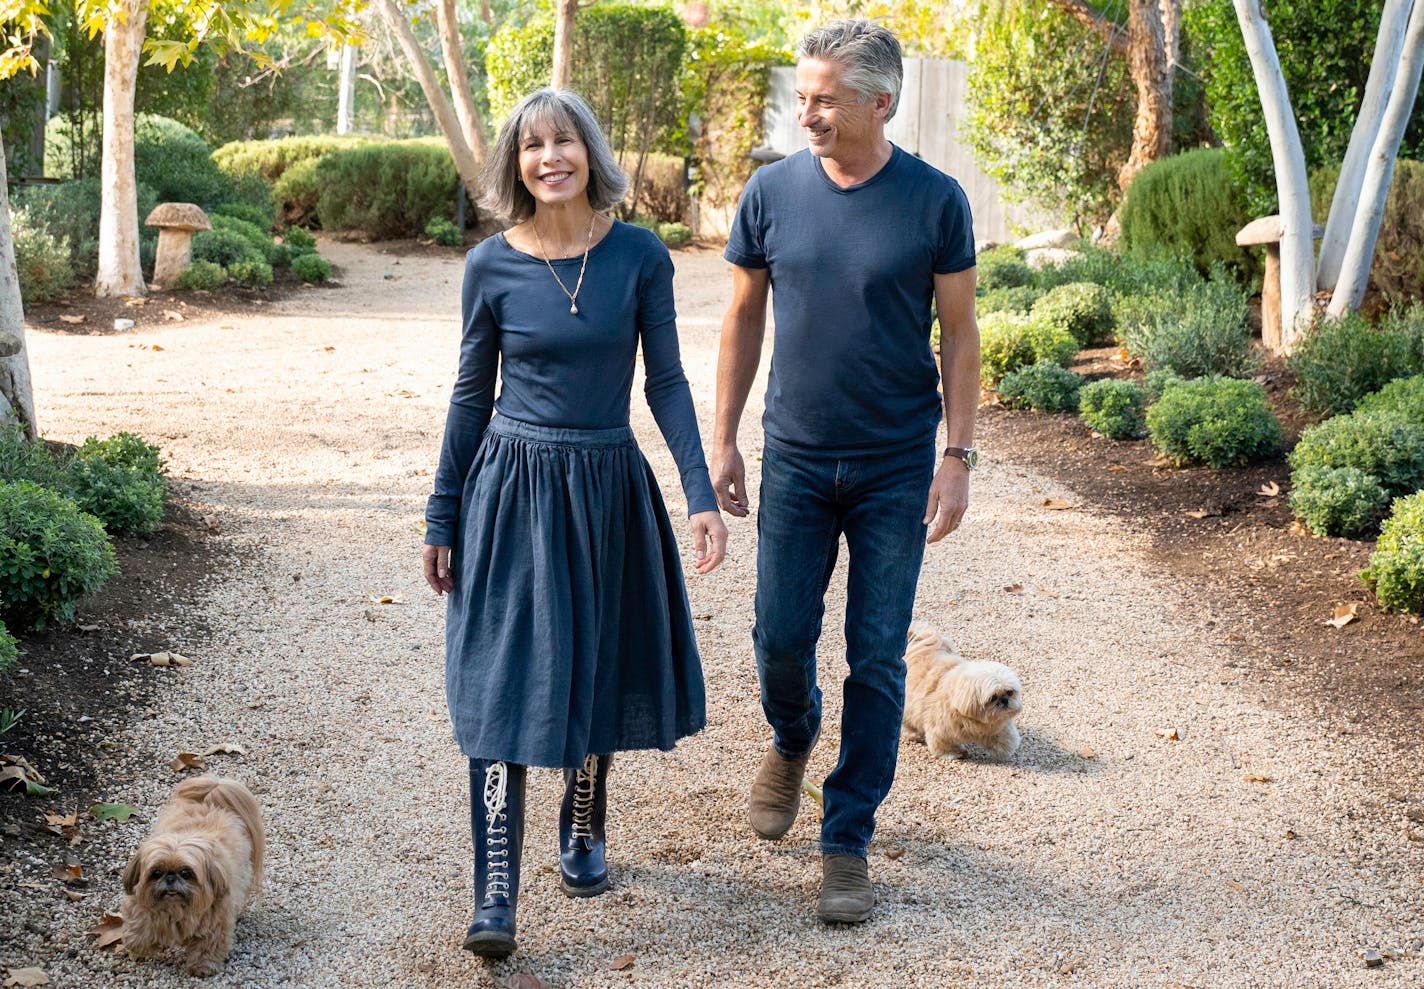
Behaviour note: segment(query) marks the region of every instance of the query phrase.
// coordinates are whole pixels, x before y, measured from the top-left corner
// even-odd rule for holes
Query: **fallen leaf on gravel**
[[[157,344],[151,345],[151,350],[156,351],[163,351],[165,348]]]
[[[181,312],[171,309],[165,309],[163,313],[164,318],[171,321],[182,321],[186,318]]]
[[[701,621],[705,621],[709,620],[713,617],[711,613],[697,613],[692,616],[694,620]]]
[[[903,857],[906,853],[906,849],[901,846],[897,846],[887,849],[884,853],[884,857],[891,860],[897,860]]]
[[[1012,594],[1019,594],[1023,592],[1023,586],[1020,582],[1008,585],[1004,585],[1002,589],[1006,592]]]
[[[1266,784],[1272,782],[1273,778],[1268,776],[1253,774],[1248,774],[1243,777],[1244,781]]]
[[[178,653],[163,651],[152,653],[135,653],[130,656],[130,661],[141,662],[145,661],[156,667],[190,666],[191,662],[188,658]]]
[[[88,808],[88,814],[97,822],[102,823],[109,820],[123,822],[138,812],[138,808],[132,805],[124,803],[97,803]]]
[[[202,520],[204,524],[210,531],[215,532],[220,531],[222,527],[220,521],[215,517],[211,515],[203,515]]]
[[[1057,498],[1046,498],[1041,501],[1041,506],[1050,510],[1065,510],[1073,507],[1070,503],[1063,499]]]
[[[1311,535],[1310,530],[1298,518],[1292,521],[1288,530],[1291,534],[1300,535]]]
[[[83,887],[88,885],[88,881],[83,875],[82,865],[75,863],[57,863],[52,866],[51,873],[53,878],[69,885]]]
[[[86,898],[86,894],[65,888],[62,892],[66,899],[72,902],[81,902]]]
[[[206,768],[205,760],[201,757],[194,753],[180,752],[169,764],[171,769],[176,772],[182,772],[190,770],[202,770]]]
[[[823,806],[823,797],[821,789],[807,777],[803,777],[802,784],[803,791],[819,806]]]
[[[1157,736],[1167,740],[1180,740],[1179,731],[1175,728],[1166,728],[1162,729],[1158,729],[1154,732]]]
[[[82,624],[77,626],[78,631],[86,633],[92,633],[100,630],[101,626],[94,624]]]
[[[1299,836],[1295,831],[1291,829],[1287,829],[1284,833],[1284,837],[1289,840],[1296,840]]]
[[[1220,515],[1220,512],[1205,509],[1201,510],[1188,511],[1183,513],[1189,517],[1197,519],[1203,519]]]
[[[403,603],[402,599],[397,596],[383,595],[385,596],[370,595],[370,600],[375,603],[385,605]]]
[[[1056,599],[1062,596],[1057,592],[1042,585],[1035,585],[1039,593],[1049,598]]]
[[[60,320],[68,324],[75,325],[84,323],[88,317],[83,314],[76,315],[64,314],[59,315]]]
[[[246,750],[240,745],[236,743],[226,742],[211,745],[200,754],[203,757],[221,754],[226,754],[247,755]]]
[[[125,296],[123,300],[125,305],[131,307],[143,307],[148,301],[146,297],[139,297]]]
[[[336,348],[333,346],[329,345],[324,347],[324,352],[334,352]]]
[[[614,958],[609,964],[609,968],[615,971],[621,971],[626,970],[632,967],[636,960],[636,956],[631,954],[626,954]]]
[[[62,828],[75,826],[77,823],[78,813],[77,810],[67,815],[51,812],[45,812],[44,816],[48,825],[55,826]]]
[[[1364,955],[1364,963],[1367,968],[1373,968],[1382,966],[1385,961],[1378,951],[1372,949],[1366,951]]]
[[[1108,467],[1108,470],[1114,472],[1123,471],[1127,469],[1124,465],[1118,464],[1113,464]]]
[[[48,985],[49,979],[43,970],[37,967],[19,968],[12,968],[6,967],[6,972],[8,977],[4,984],[5,987],[28,987]]]
[[[96,950],[103,950],[113,946],[122,940],[122,930],[123,918],[121,914],[110,912],[105,912],[98,923],[86,932],[90,936],[96,937],[95,941],[91,947]]]
[[[1334,617],[1324,622],[1328,625],[1340,629],[1357,619],[1358,601],[1338,606],[1334,609]]]
[[[1097,754],[1091,747],[1085,745],[1077,753],[1079,757],[1085,760],[1088,760],[1096,758]]]
[[[1226,885],[1235,891],[1240,892],[1245,892],[1246,888],[1240,883],[1234,880],[1227,879]]]
[[[532,974],[520,973],[501,980],[499,984],[509,989],[550,989],[547,983]]]
[[[26,796],[35,797],[48,796],[56,792],[55,788],[45,785],[44,779],[32,765],[21,756],[3,755],[0,759],[0,790],[24,788]]]
[[[1272,481],[1266,484],[1261,485],[1257,492],[1259,496],[1270,498],[1278,497],[1280,493],[1280,488],[1277,482]]]

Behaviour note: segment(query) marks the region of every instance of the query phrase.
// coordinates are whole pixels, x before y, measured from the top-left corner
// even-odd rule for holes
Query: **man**
[[[815,654],[829,581],[843,534],[849,553],[846,626],[847,658],[839,762],[823,785],[822,886],[816,912],[827,922],[863,922],[876,903],[865,860],[877,810],[893,782],[904,701],[904,651],[924,547],[957,528],[967,505],[979,371],[979,340],[974,314],[975,257],[968,203],[958,183],[886,141],[885,126],[896,110],[902,77],[900,46],[891,32],[866,20],[832,22],[801,40],[796,71],[799,118],[810,148],[755,172],[743,195],[725,254],[733,266],[733,300],[724,320],[719,358],[712,477],[723,510],[745,517],[750,505],[736,432],[761,355],[768,290],[774,286],[775,337],[765,410],[754,643],[764,711],[774,733],[749,795],[749,821],[759,837],[780,839],[795,821],[805,765],[820,732],[821,708]],[[938,306],[948,447],[940,454],[935,444],[941,406],[930,334],[932,301]]]

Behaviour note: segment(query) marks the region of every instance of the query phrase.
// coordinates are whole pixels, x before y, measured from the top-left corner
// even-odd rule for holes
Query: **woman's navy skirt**
[[[587,754],[653,748],[665,750],[705,725],[705,692],[676,541],[653,474],[628,427],[592,430],[544,427],[495,416],[485,433],[466,480],[452,566],[455,582],[447,610],[447,697],[456,737],[466,757],[541,766],[578,767]]]

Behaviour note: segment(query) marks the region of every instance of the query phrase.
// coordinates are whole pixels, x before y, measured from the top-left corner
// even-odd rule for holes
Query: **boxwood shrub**
[[[1318,466],[1335,468],[1354,467],[1374,477],[1383,489],[1392,496],[1412,494],[1424,487],[1424,426],[1397,412],[1360,412],[1331,418],[1304,431],[1288,459],[1294,470]]]
[[[1053,362],[1042,361],[1006,374],[999,384],[998,392],[1002,403],[1013,408],[1030,408],[1036,411],[1051,413],[1076,410],[1078,406],[1082,376]]]
[[[265,261],[265,254],[238,231],[216,227],[212,230],[197,232],[192,239],[191,255],[194,262],[204,261],[213,262],[226,268],[239,261]]]
[[[1338,321],[1320,321],[1298,341],[1287,365],[1298,376],[1294,396],[1308,410],[1323,414],[1349,413],[1364,396],[1379,390],[1391,380],[1424,373],[1424,302],[1408,308],[1393,310],[1376,323],[1358,314],[1349,314]]]
[[[1109,439],[1124,440],[1140,436],[1143,430],[1144,390],[1137,382],[1107,378],[1091,382],[1082,387],[1079,394],[1079,408],[1082,419],[1092,428]]]
[[[981,316],[996,312],[1010,312],[1022,314],[1028,314],[1038,300],[1043,294],[1041,290],[1029,285],[998,288],[985,292],[976,299],[976,313]]]
[[[1424,373],[1410,377],[1395,379],[1376,392],[1364,396],[1357,405],[1357,413],[1384,412],[1397,412],[1419,424],[1424,426]]]
[[[1391,498],[1375,477],[1355,467],[1329,467],[1316,465],[1302,468],[1293,473],[1289,504],[1293,512],[1313,532],[1320,535],[1358,538],[1374,532],[1388,507]]]
[[[330,263],[315,253],[310,253],[295,257],[292,262],[292,272],[306,283],[318,283],[326,281],[330,276],[332,267]]]
[[[1034,363],[1047,362],[1062,365],[1068,364],[1080,350],[1079,341],[1067,327],[1051,319],[1043,317],[1036,312],[1028,317],[1027,332],[1028,343],[1033,353]]]
[[[174,288],[178,290],[213,290],[227,281],[227,269],[215,262],[198,260],[181,272],[175,281]]]
[[[1027,264],[1025,252],[1012,246],[1001,246],[979,253],[976,259],[977,277],[976,290],[979,295],[997,289],[1030,285],[1033,279],[1033,273]]]
[[[10,626],[43,628],[47,623],[63,622],[72,617],[79,601],[99,588],[116,570],[115,556],[101,521],[82,511],[74,501],[57,492],[25,480],[0,483],[0,620]]]
[[[1243,464],[1269,455],[1279,448],[1281,441],[1280,424],[1268,406],[1264,389],[1254,382],[1217,376],[1182,381],[1171,385],[1147,412],[1146,421],[1153,444],[1161,454],[1179,465],[1197,461],[1213,467]]]
[[[1004,375],[1034,362],[1034,349],[1030,340],[1027,317],[1005,312],[988,314],[979,320],[981,359],[981,380],[985,387],[992,388],[996,387]]]
[[[1374,590],[1382,608],[1388,611],[1424,614],[1424,490],[1416,494],[1398,499],[1394,502],[1391,516],[1385,521],[1375,550],[1361,576]]]
[[[17,641],[9,632],[4,624],[0,621],[0,677],[4,676],[16,663],[19,653]]]
[[[1066,284],[1053,289],[1034,303],[1032,311],[1035,318],[1050,321],[1067,329],[1076,339],[1080,347],[1086,347],[1111,335],[1114,325],[1111,304],[1111,293],[1105,287],[1092,283],[1079,282]]]
[[[140,534],[153,531],[161,520],[167,495],[165,472],[158,448],[131,433],[121,432],[103,440],[90,436],[64,465],[60,488],[84,510],[101,521],[109,532],[117,534]]]

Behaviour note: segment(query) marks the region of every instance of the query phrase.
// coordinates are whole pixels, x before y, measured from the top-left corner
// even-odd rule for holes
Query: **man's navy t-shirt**
[[[775,334],[763,425],[768,440],[830,457],[895,452],[921,441],[937,427],[941,412],[937,370],[929,339],[934,276],[966,270],[976,263],[968,201],[957,181],[895,146],[889,161],[868,181],[841,189],[826,175],[820,160],[805,150],[755,171],[743,194],[723,257],[740,268],[770,268]]]

